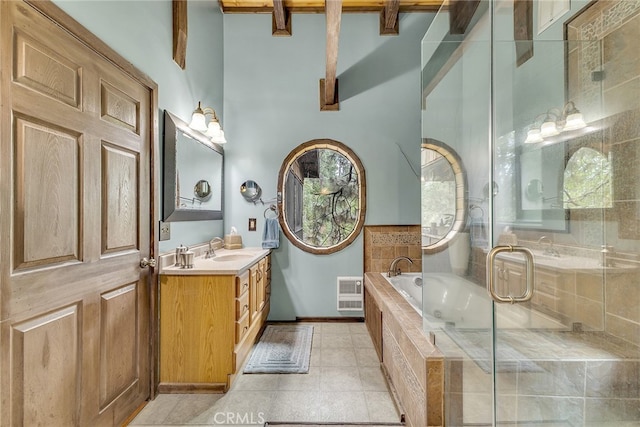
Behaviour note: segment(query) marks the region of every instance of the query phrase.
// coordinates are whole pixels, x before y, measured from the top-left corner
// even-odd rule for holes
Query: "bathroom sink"
[[[240,249],[230,250],[222,248],[216,249],[214,256],[208,256],[208,246],[205,244],[197,249],[197,256],[193,259],[193,268],[183,268],[175,265],[172,252],[168,262],[162,261],[160,274],[181,275],[237,275],[242,273],[262,258],[269,254],[270,250],[257,247],[248,247]]]
[[[219,262],[223,262],[240,261],[247,260],[253,257],[255,255],[251,254],[231,254],[229,255],[222,255],[211,258],[212,261]]]

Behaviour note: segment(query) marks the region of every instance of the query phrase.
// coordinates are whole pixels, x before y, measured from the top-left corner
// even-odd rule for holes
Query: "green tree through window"
[[[318,178],[305,178],[303,184],[303,238],[308,244],[319,247],[331,246],[340,243],[353,232],[359,215],[358,176],[355,168],[345,156],[334,150],[319,149],[318,154]]]
[[[612,199],[612,172],[610,160],[599,151],[591,148],[583,147],[576,151],[569,160],[564,172],[564,201],[563,205],[565,209],[596,208],[608,208],[613,206]]]

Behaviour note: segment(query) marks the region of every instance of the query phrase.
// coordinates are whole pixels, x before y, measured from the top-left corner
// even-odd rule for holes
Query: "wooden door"
[[[25,2],[0,2],[1,37],[0,200],[0,298],[0,383],[1,387],[0,426],[61,425],[118,425],[150,395],[150,270],[139,268],[140,259],[151,254],[151,149],[155,112],[155,89],[142,83]],[[47,1],[38,6],[65,17],[58,9]],[[76,30],[83,28],[70,21]]]

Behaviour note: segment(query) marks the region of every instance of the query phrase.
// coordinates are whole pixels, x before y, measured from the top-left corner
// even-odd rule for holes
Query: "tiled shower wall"
[[[409,265],[407,261],[402,261],[397,265],[405,272],[422,272],[421,227],[418,225],[408,225],[404,226],[394,225],[379,225],[377,226],[364,226],[364,272],[387,272],[393,259],[399,256],[405,256],[411,258],[414,264]]]
[[[588,121],[590,112],[594,119],[605,116],[600,132],[571,141],[569,154],[582,147],[595,148],[611,159],[613,175],[613,207],[604,209],[579,209],[571,211],[571,236],[585,246],[598,248],[603,244],[612,245],[619,259],[630,267],[626,273],[605,270],[600,282],[592,280],[591,287],[598,285],[599,292],[594,293],[603,309],[603,324],[605,332],[635,345],[640,345],[640,312],[637,307],[640,296],[639,252],[640,248],[640,170],[637,165],[640,158],[640,64],[637,43],[640,38],[640,2],[626,1],[594,2],[567,25],[567,39],[582,41],[569,44],[567,53],[568,97],[582,107]],[[578,275],[576,279],[576,287],[581,290],[589,284]],[[593,71],[604,71],[600,79],[593,78]]]

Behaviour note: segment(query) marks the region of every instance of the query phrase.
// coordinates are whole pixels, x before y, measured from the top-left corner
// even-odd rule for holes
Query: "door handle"
[[[488,292],[494,301],[501,303],[519,303],[528,301],[533,297],[534,287],[534,259],[531,250],[525,247],[507,245],[509,246],[496,246],[489,252],[486,263],[487,277],[486,284]],[[496,256],[501,252],[518,252],[524,254],[526,265],[526,272],[525,276],[526,288],[523,294],[518,296],[507,295],[507,296],[500,295],[495,291],[494,270],[494,263]]]
[[[156,267],[156,260],[153,258],[147,259],[145,256],[140,262],[140,266],[141,268],[152,267],[152,268]]]

